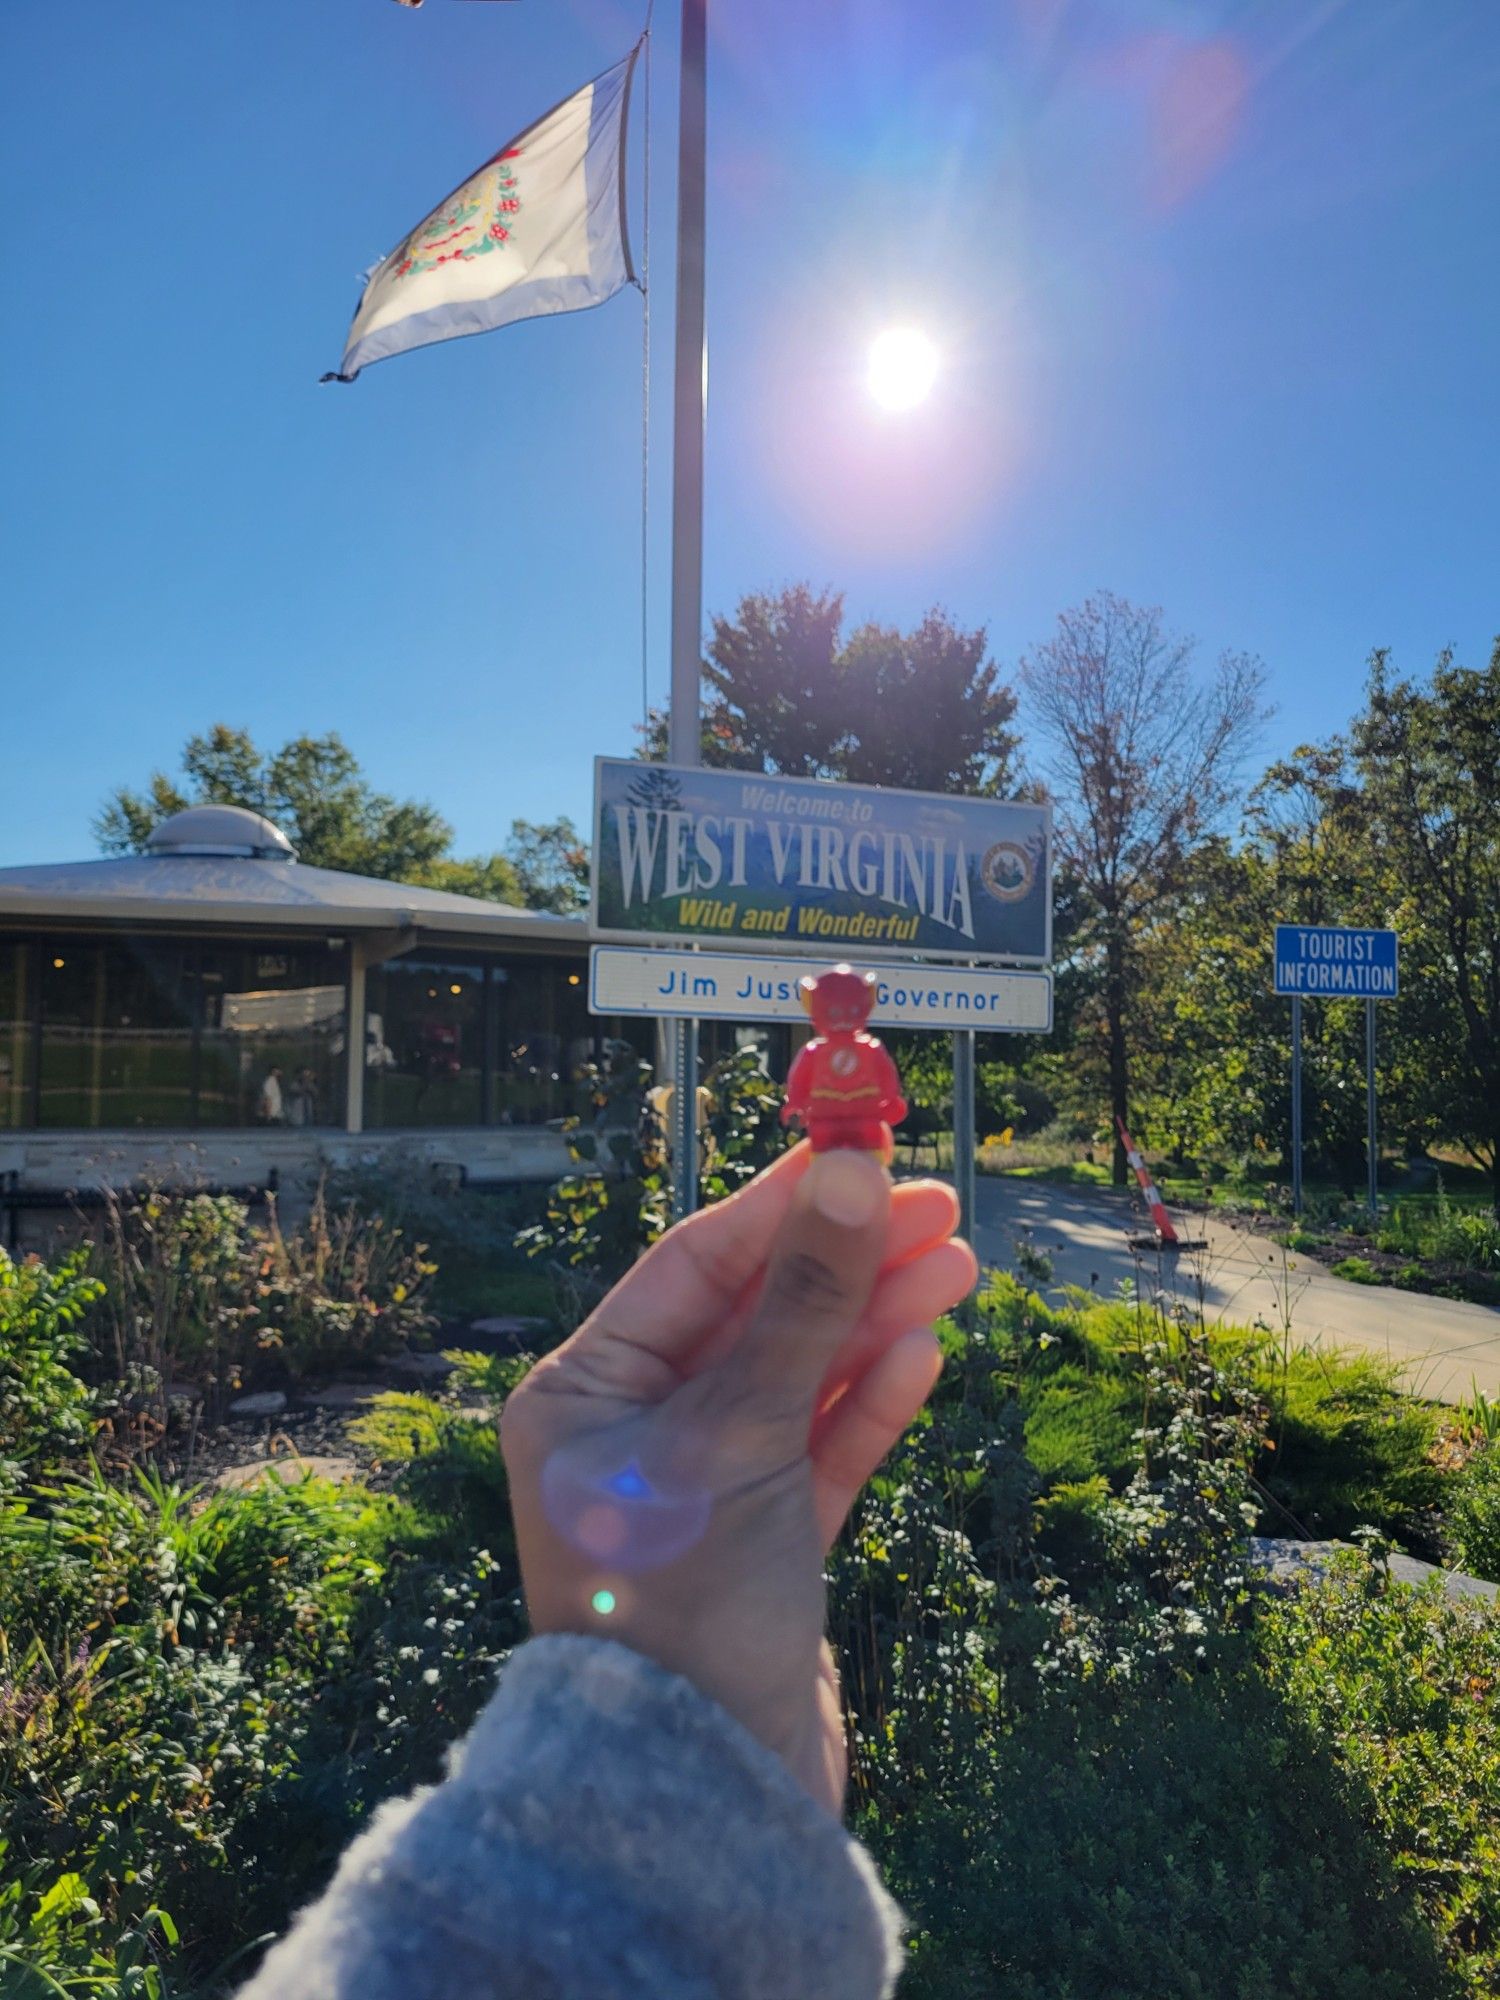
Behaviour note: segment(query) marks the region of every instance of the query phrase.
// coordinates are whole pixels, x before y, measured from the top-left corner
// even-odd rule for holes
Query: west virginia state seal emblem
[[[426,272],[455,261],[467,262],[505,248],[521,208],[515,166],[521,155],[521,148],[510,148],[489,161],[413,231],[399,251],[392,275],[397,278]]]
[[[1035,877],[1035,865],[1029,852],[1017,842],[1007,840],[995,843],[984,854],[981,866],[981,876],[987,892],[997,900],[1003,902],[1018,900],[1028,892]]]

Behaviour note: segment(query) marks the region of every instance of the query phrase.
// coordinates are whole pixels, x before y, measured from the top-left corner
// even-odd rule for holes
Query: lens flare
[[[940,366],[937,348],[926,334],[913,327],[895,327],[881,332],[870,347],[867,378],[870,395],[886,410],[901,411],[913,408],[929,397]]]
[[[631,1452],[622,1452],[607,1434],[597,1434],[561,1445],[544,1464],[541,1483],[543,1504],[552,1527],[590,1562],[619,1576],[649,1571],[675,1559],[702,1537],[712,1506],[707,1487],[693,1480],[648,1475]]]

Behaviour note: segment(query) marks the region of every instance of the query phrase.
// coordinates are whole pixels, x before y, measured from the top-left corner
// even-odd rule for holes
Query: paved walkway
[[[1196,1214],[1184,1219],[1182,1234],[1207,1237],[1208,1250],[1171,1257],[1132,1252],[1126,1239],[1145,1225],[1126,1196],[1072,1189],[1041,1181],[982,1175],[977,1178],[975,1247],[984,1265],[1015,1269],[1015,1241],[1028,1229],[1035,1246],[1053,1258],[1053,1287],[1070,1282],[1109,1295],[1123,1279],[1194,1302],[1201,1296],[1207,1320],[1281,1327],[1288,1311],[1293,1334],[1302,1345],[1362,1347],[1405,1364],[1410,1388],[1433,1399],[1456,1403],[1477,1383],[1488,1397],[1500,1397],[1500,1313],[1488,1307],[1341,1281],[1313,1259],[1294,1255],[1268,1240]]]

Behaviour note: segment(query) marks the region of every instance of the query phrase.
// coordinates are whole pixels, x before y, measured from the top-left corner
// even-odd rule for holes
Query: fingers
[[[655,1394],[675,1380],[708,1328],[728,1313],[763,1264],[812,1157],[805,1142],[793,1148],[731,1198],[676,1225],[626,1273],[592,1315],[557,1352],[557,1360],[597,1372],[604,1363],[623,1393]]]
[[[882,1262],[883,1271],[899,1264],[923,1249],[952,1235],[959,1222],[959,1203],[954,1191],[941,1181],[921,1180],[897,1184],[892,1193],[890,1216]]]
[[[586,1374],[592,1386],[635,1398],[665,1394],[688,1373],[721,1360],[738,1342],[756,1307],[755,1291],[773,1241],[813,1156],[803,1141],[733,1197],[678,1224],[622,1278],[596,1311],[552,1357],[554,1368]],[[952,1233],[958,1218],[957,1198],[944,1183],[924,1180],[901,1183],[892,1193],[882,1261],[882,1292],[891,1275]],[[929,1293],[920,1289],[896,1294],[901,1326],[932,1319],[952,1302],[924,1303]],[[882,1325],[888,1333],[892,1320],[882,1313]]]
[[[930,1247],[894,1271],[883,1272],[859,1325],[833,1358],[817,1399],[820,1409],[865,1372],[894,1339],[914,1326],[927,1326],[958,1304],[973,1288],[979,1272],[973,1250],[963,1241],[951,1240]]]
[[[881,1271],[872,1303],[873,1312],[894,1276],[909,1267],[950,1236],[958,1220],[958,1203],[951,1189],[939,1182],[920,1181],[898,1184],[892,1191]],[[696,1374],[718,1365],[739,1344],[757,1309],[765,1275],[763,1268],[746,1288],[733,1311],[717,1318],[697,1347],[681,1363],[684,1373]],[[915,1301],[901,1292],[900,1318],[892,1325],[888,1316],[881,1316],[885,1335],[929,1321],[948,1309],[953,1300],[944,1297],[926,1305],[920,1302],[927,1295],[919,1291]],[[861,1349],[866,1361],[873,1350],[866,1343]]]
[[[830,1413],[813,1447],[814,1495],[819,1530],[825,1548],[833,1542],[861,1488],[921,1410],[943,1366],[940,1345],[930,1328],[922,1327],[900,1336],[851,1387]]]
[[[816,1389],[839,1348],[857,1324],[873,1291],[884,1252],[891,1197],[889,1178],[872,1157],[850,1150],[817,1155],[796,1190],[773,1249],[765,1280],[745,1334],[726,1363],[742,1387],[770,1393],[792,1407],[804,1393],[809,1418]]]

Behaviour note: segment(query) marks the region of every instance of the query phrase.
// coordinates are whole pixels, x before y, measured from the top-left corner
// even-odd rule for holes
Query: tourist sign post
[[[1366,1022],[1367,1144],[1368,1202],[1372,1216],[1378,1203],[1377,1171],[1376,1046],[1375,1003],[1396,996],[1399,989],[1399,938],[1395,930],[1302,924],[1277,924],[1274,943],[1274,991],[1292,999],[1292,1187],[1294,1215],[1302,1213],[1302,998],[1364,998]]]

